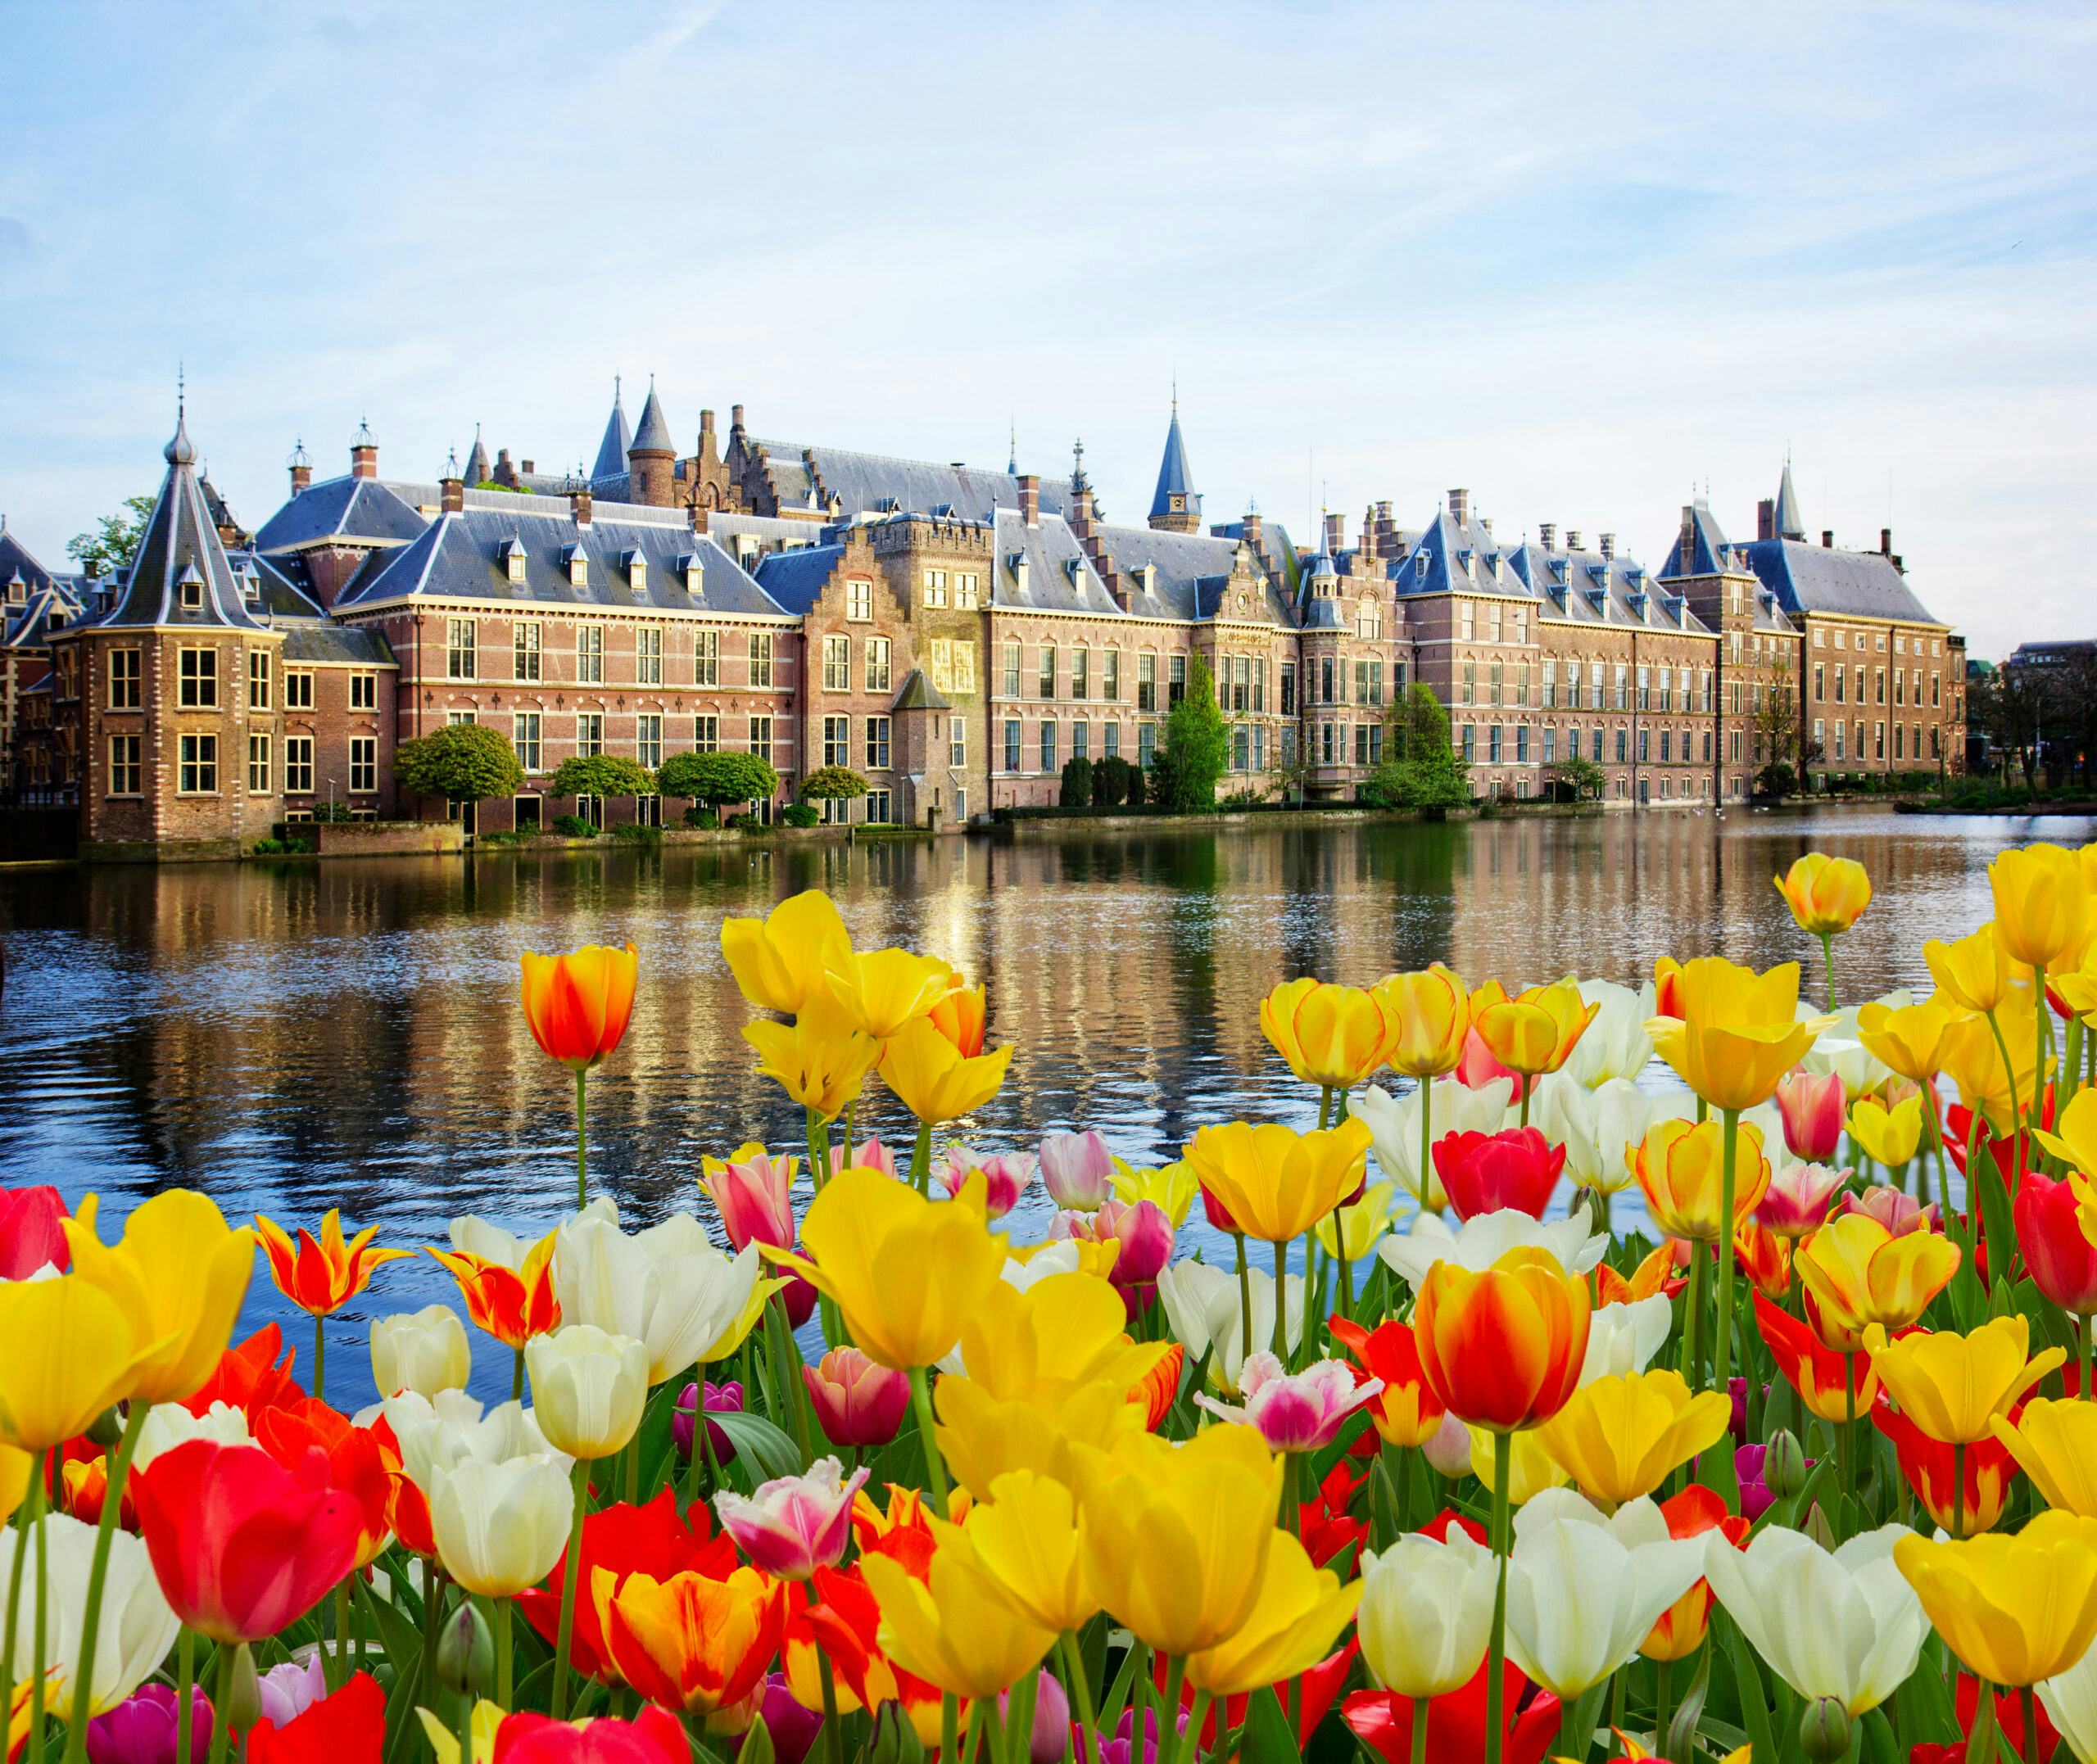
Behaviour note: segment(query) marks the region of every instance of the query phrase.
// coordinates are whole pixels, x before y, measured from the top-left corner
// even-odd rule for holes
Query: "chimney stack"
[[[572,518],[579,527],[587,527],[591,524],[593,509],[592,494],[587,484],[572,491],[569,497]]]
[[[535,462],[530,459],[525,459],[521,461],[521,472],[524,474],[533,474],[536,469]]]
[[[1686,574],[1690,571],[1695,555],[1695,516],[1693,505],[1685,504],[1683,509],[1676,563],[1677,573]]]
[[[698,446],[698,455],[701,459],[710,462],[718,458],[714,414],[710,409],[702,409],[700,414],[700,437]]]
[[[1775,503],[1773,499],[1764,498],[1758,504],[1758,541],[1773,541],[1778,537],[1775,524]]]
[[[361,423],[353,439],[351,448],[351,476],[358,479],[375,479],[377,476],[377,444],[366,425]]]
[[[453,461],[447,468],[446,474],[440,480],[441,512],[446,513],[463,513],[464,481],[458,470],[455,457]]]
[[[687,507],[688,518],[691,529],[695,534],[704,533],[708,529],[709,511],[695,495]]]
[[[301,441],[295,443],[294,451],[288,462],[291,495],[295,498],[310,487],[312,477],[311,461]]]
[[[1264,528],[1263,518],[1256,505],[1248,508],[1243,518],[1242,534],[1244,541],[1257,554],[1264,556]]]
[[[1615,555],[1615,532],[1604,532],[1600,536],[1599,543],[1601,554],[1605,560],[1613,559]]]
[[[1891,549],[1891,532],[1890,526],[1881,529],[1881,554],[1890,559],[1892,555]]]
[[[1556,522],[1543,522],[1539,524],[1539,542],[1542,548],[1547,552],[1556,550]]]
[[[1325,547],[1328,553],[1336,557],[1346,546],[1346,531],[1344,513],[1338,512],[1327,512],[1323,518],[1323,534]]]
[[[1832,529],[1823,529],[1822,536],[1823,548],[1832,549],[1834,544],[1834,536]]]
[[[1038,474],[1029,473],[1021,475],[1018,481],[1019,509],[1025,525],[1030,529],[1039,526],[1039,492],[1040,481]]]
[[[1452,520],[1460,526],[1467,525],[1470,517],[1470,508],[1467,488],[1458,487],[1451,489],[1447,493],[1449,513]]]
[[[1566,549],[1569,553],[1577,553],[1582,550],[1582,536],[1579,530],[1568,529],[1566,535]]]
[[[518,483],[518,473],[506,447],[499,448],[496,460],[491,473],[491,482],[514,490]]]

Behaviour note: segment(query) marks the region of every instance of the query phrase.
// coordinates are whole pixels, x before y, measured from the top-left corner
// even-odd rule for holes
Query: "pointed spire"
[[[1171,420],[1148,522],[1154,528],[1192,532],[1199,531],[1200,498],[1193,490],[1178,417],[1175,377],[1174,385]]]
[[[487,481],[488,477],[488,459],[482,438],[482,426],[477,420],[473,441],[466,462],[465,477],[468,482],[477,484]]]
[[[620,377],[615,376],[614,403],[591,471],[592,477],[612,477],[627,470],[627,455],[632,443],[631,432],[623,407],[623,387]]]
[[[625,450],[627,454],[654,452],[674,455],[677,447],[655,391],[654,378],[651,373],[648,394],[638,426]],[[623,415],[615,409],[614,417],[623,425]]]
[[[1805,532],[1793,482],[1788,447],[1775,510],[1775,523],[1778,536],[1783,539],[1804,540]]]
[[[1073,470],[1071,486],[1073,495],[1088,493],[1091,488],[1084,468],[1084,446],[1081,437],[1073,440]]]
[[[1007,471],[1009,476],[1017,477],[1018,473],[1017,461],[1016,432],[1016,417],[1009,420],[1008,436],[1008,459]]]

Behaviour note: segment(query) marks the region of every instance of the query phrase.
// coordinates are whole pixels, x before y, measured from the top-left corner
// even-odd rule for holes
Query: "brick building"
[[[1772,753],[1801,738],[1825,749],[1811,769],[1838,775],[1933,770],[1963,751],[1963,648],[1913,594],[1886,533],[1874,553],[1805,543],[1788,469],[1752,543],[1729,543],[1705,504],[1689,506],[1659,571],[1551,522],[1508,541],[1460,488],[1416,530],[1374,502],[1351,545],[1344,516],[1328,513],[1309,552],[1254,509],[1205,530],[1175,402],[1148,515],[1140,526],[1112,523],[1086,475],[1081,443],[1067,476],[922,461],[751,436],[737,405],[723,446],[709,410],[681,451],[654,386],[630,428],[618,391],[589,472],[551,475],[481,441],[432,482],[381,476],[378,442],[360,427],[344,474],[318,482],[302,446],[291,457],[288,499],[249,537],[199,471],[183,419],[135,563],[92,584],[50,577],[0,527],[9,777],[75,797],[89,850],[228,851],[327,806],[360,816],[443,815],[447,804],[399,801],[391,772],[396,743],[457,721],[482,721],[511,739],[529,777],[517,798],[479,805],[484,831],[580,813],[605,824],[662,817],[657,799],[557,799],[548,780],[568,757],[619,753],[651,768],[674,753],[733,748],[768,758],[790,798],[811,770],[838,763],[864,774],[871,793],[836,817],[946,826],[1057,798],[1066,761],[1119,756],[1148,765],[1198,655],[1208,665],[1230,731],[1229,794],[1350,798],[1384,756],[1386,711],[1415,681],[1434,691],[1480,795],[1538,797],[1571,758],[1599,765],[1610,806],[1692,806],[1745,799]]]

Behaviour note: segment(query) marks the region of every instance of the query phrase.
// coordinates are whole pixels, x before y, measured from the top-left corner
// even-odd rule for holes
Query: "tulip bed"
[[[1089,1132],[992,1156],[933,1142],[998,1092],[1012,1050],[985,1048],[985,999],[935,956],[854,949],[830,900],[808,893],[721,930],[762,1066],[807,1113],[807,1147],[706,1159],[695,1209],[636,1231],[588,1187],[587,1073],[618,1049],[637,984],[632,948],[523,958],[523,1005],[533,1036],[575,1074],[577,1209],[538,1242],[466,1218],[434,1247],[460,1299],[372,1326],[370,1406],[346,1415],[306,1392],[280,1330],[232,1339],[256,1261],[313,1325],[315,1385],[333,1315],[409,1249],[341,1226],[231,1225],[202,1193],[156,1195],[106,1243],[92,1195],[70,1216],[52,1189],[0,1190],[0,1702],[11,1761],[500,1764],[1270,1764],[1617,1759],[2097,1760],[2097,1423],[2088,1332],[2097,1295],[2097,852],[2034,845],[1996,860],[1991,923],[1924,950],[1936,990],[1841,1006],[1835,943],[1871,899],[1856,864],[1811,853],[1778,883],[1821,959],[1758,975],[1714,957],[1663,961],[1650,982],[1470,986],[1440,966],[1361,988],[1300,979],[1262,1002],[1266,1039],[1318,1101],[1318,1126],[1207,1125],[1164,1168],[1133,1169]],[[918,1123],[907,1156],[854,1134],[859,1101],[876,1079]],[[467,1395],[471,1327],[511,1350],[512,1400],[489,1408]],[[1057,1209],[1044,1242],[1017,1242],[1015,1205],[1039,1180]],[[1197,1205],[1228,1252],[1214,1264],[1174,1249]],[[1613,1228],[1611,1196],[1636,1188],[1657,1237]],[[1656,1054],[1680,1084],[1634,1083]]]

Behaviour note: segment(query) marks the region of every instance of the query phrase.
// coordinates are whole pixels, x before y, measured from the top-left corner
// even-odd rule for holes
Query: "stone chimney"
[[[1822,546],[1826,549],[1832,549],[1834,545],[1834,536],[1832,529],[1823,529],[1822,535]]]
[[[711,409],[703,409],[700,413],[700,424],[697,454],[700,459],[710,463],[718,459],[714,414]]]
[[[1366,508],[1359,536],[1359,549],[1363,559],[1373,562],[1380,559],[1379,541],[1375,520],[1375,508],[1373,503]]]
[[[1578,529],[1568,529],[1565,536],[1565,549],[1569,553],[1577,553],[1582,550],[1582,536]]]
[[[1615,533],[1605,532],[1599,536],[1599,545],[1601,554],[1605,560],[1613,559],[1615,556]]]
[[[1323,535],[1325,548],[1329,554],[1337,556],[1346,546],[1346,527],[1344,513],[1338,512],[1327,512],[1323,517]]]
[[[1264,519],[1257,507],[1248,507],[1243,518],[1242,535],[1244,541],[1258,555],[1264,557]]]
[[[696,534],[705,532],[708,529],[709,510],[696,497],[686,506],[691,531]]]
[[[455,463],[455,457],[448,467],[446,475],[440,479],[440,499],[441,512],[446,513],[463,513],[464,485]]]
[[[588,528],[592,522],[593,501],[591,491],[586,484],[572,491],[569,497],[572,519],[578,527]]]
[[[1891,547],[1891,530],[1890,526],[1881,529],[1881,554],[1889,559],[1892,556]]]
[[[491,472],[491,482],[514,489],[518,485],[519,473],[506,447],[499,448],[496,463]]]
[[[1676,562],[1678,573],[1688,573],[1695,555],[1695,519],[1693,505],[1687,504],[1683,506]]]
[[[291,495],[295,498],[310,487],[312,478],[312,468],[310,459],[303,447],[302,439],[295,443],[294,451],[288,462]]]
[[[375,479],[377,476],[378,446],[367,426],[361,423],[351,445],[351,477],[360,479]]]
[[[1547,552],[1556,550],[1556,525],[1554,522],[1545,522],[1539,524],[1539,543],[1542,548]]]
[[[745,407],[741,403],[731,405],[731,438],[741,436],[745,431]]]
[[[1030,528],[1039,527],[1040,513],[1039,496],[1040,481],[1038,474],[1021,474],[1018,480],[1019,509],[1025,525]]]
[[[535,461],[528,458],[521,461],[519,468],[522,473],[528,475],[535,473],[536,469]]]
[[[1467,524],[1470,518],[1470,508],[1468,491],[1465,487],[1452,488],[1447,493],[1449,513],[1452,519],[1460,526]]]
[[[1775,523],[1775,503],[1773,499],[1764,498],[1758,504],[1757,522],[1757,536],[1760,541],[1771,541],[1778,537]]]

